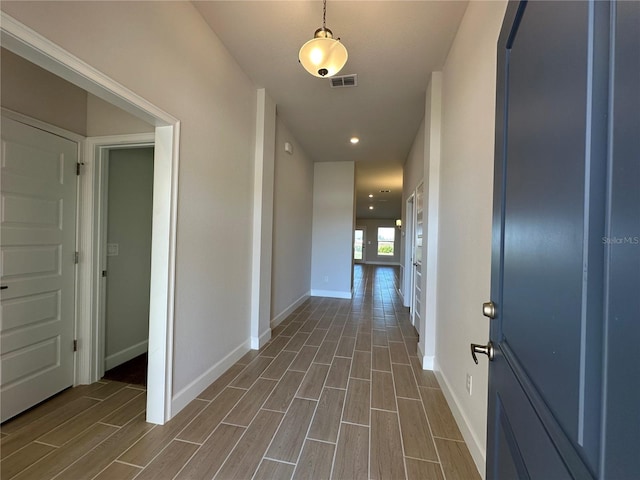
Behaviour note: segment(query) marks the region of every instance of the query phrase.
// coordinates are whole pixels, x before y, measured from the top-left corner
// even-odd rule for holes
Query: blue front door
[[[487,457],[487,479],[631,479],[640,476],[640,249],[640,2],[548,2],[510,3],[498,44],[495,183],[491,295],[496,308],[491,321],[491,341],[494,353],[490,368]]]

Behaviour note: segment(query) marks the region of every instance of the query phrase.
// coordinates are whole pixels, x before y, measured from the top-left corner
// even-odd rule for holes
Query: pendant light
[[[347,50],[339,39],[334,39],[331,29],[326,28],[326,0],[323,0],[323,20],[322,27],[315,31],[314,38],[305,43],[301,48],[299,52],[299,60],[303,67],[311,74],[317,77],[329,77],[334,75],[340,71],[346,63],[348,56]]]

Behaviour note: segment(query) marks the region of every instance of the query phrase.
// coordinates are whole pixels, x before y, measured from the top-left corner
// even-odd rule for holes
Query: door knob
[[[493,319],[496,317],[496,308],[495,304],[491,301],[483,303],[482,310],[484,316]]]
[[[488,356],[490,361],[494,359],[494,349],[493,345],[490,340],[486,345],[474,344],[470,344],[471,352],[474,362],[478,365],[478,361],[476,353],[483,354]]]

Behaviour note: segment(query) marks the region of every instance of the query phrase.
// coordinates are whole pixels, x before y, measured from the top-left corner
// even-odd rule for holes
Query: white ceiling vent
[[[353,74],[351,75],[339,76],[335,76],[330,78],[330,82],[331,88],[355,87],[357,86],[357,74]]]

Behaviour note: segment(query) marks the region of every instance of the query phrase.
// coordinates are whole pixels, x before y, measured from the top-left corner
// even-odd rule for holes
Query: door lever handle
[[[8,286],[6,285],[1,285],[0,288],[0,290],[3,290],[8,289]]]
[[[479,363],[477,358],[476,353],[481,354],[487,355],[491,362],[494,358],[494,346],[490,340],[486,345],[474,344],[470,344],[471,350],[471,354],[474,361],[477,365]]]

